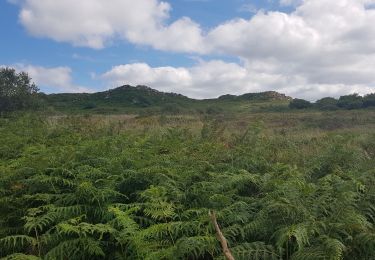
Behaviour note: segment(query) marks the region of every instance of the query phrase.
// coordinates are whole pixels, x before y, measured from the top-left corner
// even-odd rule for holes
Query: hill
[[[253,93],[247,93],[239,96],[227,94],[228,95],[223,95],[218,98],[220,100],[241,100],[256,101],[254,100],[261,101],[275,101],[279,100],[284,101],[288,101],[292,100],[292,97],[287,96],[284,94],[279,93],[275,91],[265,91],[267,92]]]
[[[91,93],[67,93],[46,95],[45,98],[49,104],[60,108],[66,106],[85,109],[90,109],[102,106],[107,106],[140,107],[156,106],[170,102],[177,103],[183,103],[192,100],[182,95],[173,93],[166,93],[155,90],[146,86],[135,86],[125,85],[120,87],[101,92]]]
[[[201,109],[205,110],[216,106],[233,108],[233,106],[239,107],[243,104],[251,102],[267,102],[271,101],[276,102],[289,102],[292,98],[274,91],[263,92],[259,93],[247,93],[239,96],[231,95],[224,95],[214,99],[199,100],[187,97],[180,94],[162,92],[143,85],[135,86],[125,85],[120,87],[101,92],[91,93],[66,93],[45,95],[44,98],[49,106],[51,106],[58,110],[66,111],[68,110],[72,111],[89,110],[100,113],[103,112],[130,112],[136,110],[138,111],[143,109],[173,112]]]

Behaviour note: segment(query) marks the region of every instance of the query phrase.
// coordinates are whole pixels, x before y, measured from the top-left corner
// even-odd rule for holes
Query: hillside
[[[239,107],[250,102],[266,102],[271,101],[277,103],[290,101],[292,98],[280,93],[272,91],[257,93],[247,93],[239,96],[231,95],[224,95],[214,99],[209,99],[199,100],[187,97],[180,94],[162,92],[146,86],[135,86],[125,85],[120,87],[101,92],[91,93],[72,93],[52,94],[44,96],[47,104],[59,110],[66,111],[90,110],[94,112],[123,112],[146,109],[163,110],[171,112],[176,111],[182,111],[194,109],[207,109],[212,106],[218,105],[233,108],[233,106]]]
[[[292,100],[292,97],[287,96],[284,94],[279,93],[275,91],[265,91],[267,92],[253,93],[247,93],[239,96],[227,94],[228,95],[223,95],[218,98],[220,100],[233,100],[237,101],[241,100],[254,101],[288,101]]]
[[[178,104],[191,101],[191,99],[181,95],[173,93],[168,93],[160,92],[154,89],[144,86],[134,86],[125,85],[120,87],[101,92],[91,93],[68,93],[47,95],[46,99],[49,104],[58,108],[73,107],[79,109],[91,109],[99,107],[117,106],[120,107],[133,107],[138,108],[156,106],[170,102]]]

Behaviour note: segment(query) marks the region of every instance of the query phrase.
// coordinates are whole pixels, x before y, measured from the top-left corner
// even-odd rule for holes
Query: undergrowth
[[[228,130],[234,122],[203,120],[200,127],[176,127],[164,122],[155,129],[145,126],[135,129],[128,128],[114,129],[122,123],[92,124],[83,117],[63,118],[52,123],[44,117],[26,115],[11,119],[0,119],[0,257],[6,259],[224,259],[208,214],[209,210],[215,211],[220,226],[236,259],[375,259],[375,187],[374,152],[375,134],[370,130],[365,134],[347,131],[322,133],[314,135],[302,128],[292,133],[277,130],[269,132],[263,122],[251,123],[241,130]]]

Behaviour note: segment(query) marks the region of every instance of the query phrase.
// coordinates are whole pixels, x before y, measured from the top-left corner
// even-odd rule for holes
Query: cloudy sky
[[[143,84],[162,91],[178,92],[194,98],[209,98],[228,93],[236,94],[274,90],[293,96],[313,100],[325,96],[338,96],[350,93],[366,94],[375,91],[375,0],[134,0],[0,0],[0,65],[9,66],[26,71],[45,93],[68,92],[93,92],[127,84]]]

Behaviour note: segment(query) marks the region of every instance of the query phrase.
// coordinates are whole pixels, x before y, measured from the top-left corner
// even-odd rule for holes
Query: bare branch
[[[212,222],[215,228],[216,232],[217,239],[220,241],[223,252],[227,260],[235,260],[228,247],[228,244],[226,239],[222,233],[218,224],[215,212],[213,212],[209,211],[209,215]]]

